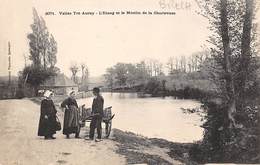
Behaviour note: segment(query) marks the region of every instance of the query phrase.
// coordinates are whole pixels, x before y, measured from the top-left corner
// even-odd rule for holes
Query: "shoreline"
[[[148,138],[141,135],[138,135],[132,132],[124,131],[114,128],[112,135],[112,140],[117,142],[118,149],[115,151],[119,154],[125,156],[128,164],[139,164],[143,163],[152,164],[190,164],[194,165],[198,164],[197,162],[190,160],[189,155],[189,150],[194,143],[178,143],[159,138]]]

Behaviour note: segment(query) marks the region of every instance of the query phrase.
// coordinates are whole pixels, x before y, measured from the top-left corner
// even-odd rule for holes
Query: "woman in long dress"
[[[54,104],[52,100],[53,93],[51,91],[47,90],[46,92],[45,90],[44,96],[45,98],[41,101],[41,105],[40,109],[41,111],[39,123],[38,132],[38,136],[44,136],[46,140],[47,139],[54,139],[56,138],[52,136],[56,133],[56,115],[57,111]]]
[[[73,90],[71,93],[70,91],[69,97],[62,102],[61,107],[64,108],[65,108],[64,120],[63,127],[63,134],[66,135],[67,138],[69,138],[70,134],[75,133],[75,138],[80,138],[79,136],[80,130],[80,126],[79,122],[80,118],[79,113],[77,101],[75,99],[75,93]]]

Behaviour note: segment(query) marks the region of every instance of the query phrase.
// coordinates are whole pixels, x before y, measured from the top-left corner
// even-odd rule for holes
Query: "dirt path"
[[[45,140],[37,136],[38,123],[39,119],[39,105],[36,104],[26,99],[22,100],[1,100],[0,103],[0,165],[56,165],[60,164],[69,165],[87,165],[98,164],[107,165],[114,164],[112,165],[121,164],[126,164],[126,161],[124,157],[115,153],[116,147],[115,142],[108,140],[104,140],[101,142],[97,143],[80,139],[65,139],[63,135],[59,132],[56,134],[57,140]]]

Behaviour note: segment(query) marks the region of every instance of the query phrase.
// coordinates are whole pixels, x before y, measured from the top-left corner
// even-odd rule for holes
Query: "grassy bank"
[[[144,163],[149,164],[198,164],[195,162],[190,160],[189,155],[189,151],[193,143],[176,143],[168,141],[164,139],[153,138],[149,138],[129,132],[125,132],[118,129],[113,129],[113,140],[117,142],[118,146],[117,153],[124,155],[127,159],[127,163],[132,164]]]

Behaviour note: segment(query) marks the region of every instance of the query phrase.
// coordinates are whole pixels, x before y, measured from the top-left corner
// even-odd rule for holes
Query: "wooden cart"
[[[113,114],[112,116],[112,106],[108,107],[107,107],[103,110],[104,112],[104,117],[102,119],[103,123],[105,123],[105,137],[108,138],[110,134],[112,127],[112,119],[113,119],[115,115]],[[79,109],[81,109],[80,116],[81,116],[82,126],[85,126],[85,122],[90,122],[93,116],[91,114],[91,108],[85,108],[85,105],[84,105]]]

